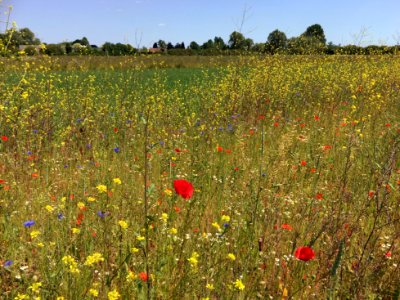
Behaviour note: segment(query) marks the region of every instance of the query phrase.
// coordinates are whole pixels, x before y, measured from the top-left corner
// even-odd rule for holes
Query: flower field
[[[77,57],[67,60],[44,57],[0,60],[0,299],[11,299],[352,299],[388,299],[400,296],[400,57],[389,56],[287,56],[216,58],[201,62],[168,64],[168,59],[129,57],[107,64]]]

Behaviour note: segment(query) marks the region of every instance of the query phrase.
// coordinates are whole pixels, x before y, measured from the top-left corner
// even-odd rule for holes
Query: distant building
[[[162,51],[162,49],[160,48],[151,48],[147,51],[152,54],[158,53],[161,53]]]

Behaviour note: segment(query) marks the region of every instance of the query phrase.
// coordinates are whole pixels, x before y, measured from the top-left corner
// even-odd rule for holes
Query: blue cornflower
[[[100,218],[104,218],[106,215],[107,214],[101,211],[98,211],[97,214]]]
[[[28,228],[34,225],[35,223],[35,221],[31,220],[29,220],[23,223],[24,227],[28,227]]]
[[[64,216],[60,211],[60,214],[59,212],[57,216],[58,220],[62,220],[64,217]]]
[[[3,265],[4,267],[8,267],[12,265],[13,263],[13,261],[11,260],[6,260]]]
[[[113,149],[115,153],[119,153],[120,152],[120,148],[118,147],[116,147]]]

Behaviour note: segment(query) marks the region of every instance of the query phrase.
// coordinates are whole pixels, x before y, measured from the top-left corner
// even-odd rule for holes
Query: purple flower
[[[35,223],[35,221],[31,220],[29,220],[23,223],[24,227],[28,227],[28,228],[34,225]]]
[[[105,217],[107,213],[101,212],[103,211],[98,211],[97,214],[100,218],[104,218]]]
[[[118,147],[116,147],[112,150],[116,153],[119,153],[120,152],[120,148]]]
[[[64,217],[64,216],[60,211],[60,214],[59,212],[57,216],[58,220],[62,220]]]
[[[13,263],[13,261],[11,260],[6,260],[3,265],[5,268],[11,266]]]

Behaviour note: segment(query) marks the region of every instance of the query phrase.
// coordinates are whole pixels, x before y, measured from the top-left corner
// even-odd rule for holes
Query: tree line
[[[271,32],[268,36],[266,41],[262,43],[256,43],[250,38],[246,38],[242,33],[235,31],[231,33],[226,43],[222,37],[215,37],[201,44],[193,41],[186,47],[184,42],[173,44],[160,39],[149,50],[145,47],[138,49],[129,44],[107,42],[100,46],[90,44],[86,37],[69,42],[64,42],[56,44],[43,44],[29,28],[23,28],[19,30],[11,29],[0,35],[0,53],[6,53],[5,48],[8,54],[12,54],[35,55],[40,53],[50,55],[106,55],[113,56],[156,53],[172,55],[230,55],[250,53],[263,53],[272,55],[277,54],[298,54],[302,55],[315,54],[325,54],[329,55],[334,54],[357,55],[380,54],[397,54],[400,46],[381,46],[371,45],[364,47],[357,45],[336,45],[331,42],[327,43],[324,31],[321,25],[315,24],[308,27],[303,33],[296,37],[288,38],[285,33],[277,29]]]

